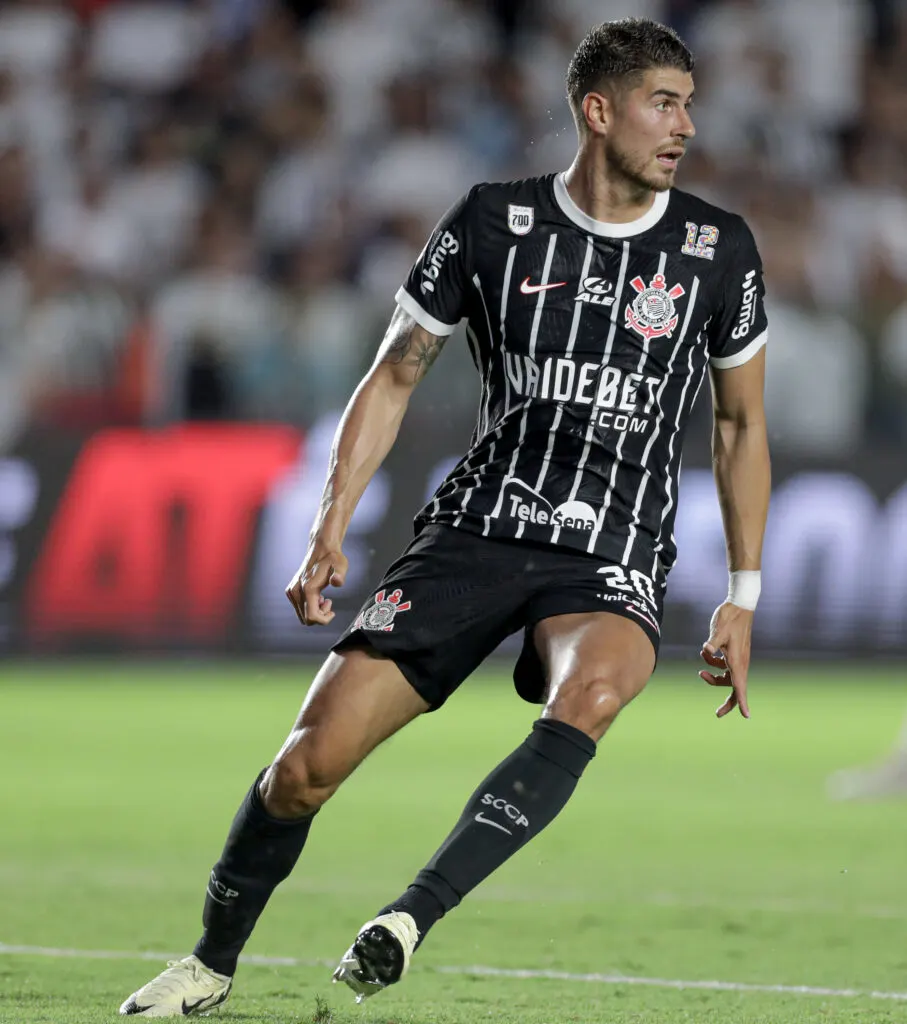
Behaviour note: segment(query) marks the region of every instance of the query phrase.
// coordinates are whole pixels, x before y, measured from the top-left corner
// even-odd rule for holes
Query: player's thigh
[[[355,768],[378,745],[427,709],[429,705],[413,688],[393,661],[372,651],[354,648],[340,654],[330,653],[308,692],[296,722],[265,778],[261,791],[266,799],[272,790],[306,790],[313,799],[330,794]]]
[[[643,690],[655,667],[656,652],[651,639],[640,625],[625,616],[599,611],[558,615],[536,623],[533,638],[547,681],[547,699],[543,716],[559,720],[580,729],[597,741],[607,730],[621,709]]]
[[[543,561],[541,584],[530,597],[523,647],[513,673],[518,694],[530,703],[545,704],[558,687],[563,708],[569,680],[571,692],[594,691],[595,685],[586,679],[590,674],[598,681],[606,672],[610,680],[608,691],[634,689],[641,674],[647,679],[658,656],[665,587],[640,570],[616,565],[601,565],[595,560],[558,552]],[[581,651],[581,670],[576,666],[576,650]],[[571,705],[582,698],[571,696]]]

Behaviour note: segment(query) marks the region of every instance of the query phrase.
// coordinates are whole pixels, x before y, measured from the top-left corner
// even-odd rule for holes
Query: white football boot
[[[362,926],[353,944],[344,956],[333,974],[333,983],[344,982],[356,995],[356,1002],[360,1003],[366,998],[399,981],[408,969],[419,935],[414,919],[410,914],[403,912],[391,912],[380,916]]]
[[[134,993],[121,1005],[119,1015],[139,1015],[147,1017],[174,1017],[207,1012],[225,1003],[230,994],[233,978],[210,970],[193,955],[178,961],[169,961],[167,969]]]

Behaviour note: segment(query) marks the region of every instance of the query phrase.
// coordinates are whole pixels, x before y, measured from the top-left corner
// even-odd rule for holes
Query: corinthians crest
[[[686,293],[684,287],[678,284],[668,290],[664,276],[658,273],[647,288],[643,279],[638,276],[630,281],[631,285],[638,294],[631,304],[626,307],[626,325],[639,333],[647,340],[656,337],[666,336],[670,337],[679,320],[675,312],[675,300]]]
[[[382,590],[376,593],[374,603],[360,613],[354,625],[354,629],[381,631],[392,631],[394,627],[394,619],[397,613],[406,611],[411,608],[411,601],[401,602],[402,594],[402,589],[396,589],[388,595]]]

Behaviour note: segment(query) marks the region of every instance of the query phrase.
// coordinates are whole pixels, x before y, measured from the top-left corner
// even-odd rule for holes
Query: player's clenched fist
[[[330,623],[334,617],[331,599],[324,596],[323,592],[328,586],[341,587],[345,580],[348,562],[338,545],[329,545],[315,538],[312,543],[302,564],[286,588],[286,594],[302,624],[307,626]]]

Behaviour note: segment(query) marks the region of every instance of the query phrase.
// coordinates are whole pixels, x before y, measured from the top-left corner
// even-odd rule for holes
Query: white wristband
[[[728,593],[726,601],[747,610],[755,611],[761,591],[761,571],[729,571],[729,578]]]

